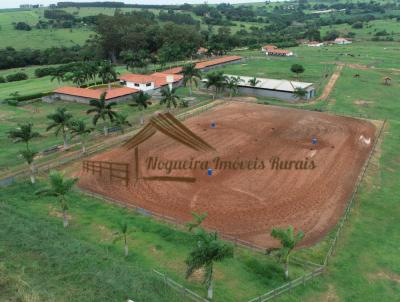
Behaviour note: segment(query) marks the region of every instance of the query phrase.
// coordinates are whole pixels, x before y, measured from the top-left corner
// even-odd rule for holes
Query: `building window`
[[[152,86],[151,85],[151,83],[146,83],[146,87]]]
[[[136,87],[139,87],[141,85],[138,83],[134,83],[135,88]]]

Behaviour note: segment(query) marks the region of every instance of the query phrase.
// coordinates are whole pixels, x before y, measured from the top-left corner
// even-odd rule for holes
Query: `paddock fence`
[[[163,280],[165,286],[167,286],[175,290],[180,293],[181,293],[182,298],[186,298],[196,302],[209,302],[209,300],[202,297],[196,293],[192,291],[168,277],[167,276],[167,275],[160,272],[154,269],[153,270],[153,271],[159,278]]]
[[[387,120],[385,119],[382,124],[377,134],[373,145],[370,151],[367,159],[357,179],[357,181],[351,196],[347,205],[345,211],[338,224],[336,232],[332,240],[328,251],[325,257],[323,265],[326,267],[328,264],[330,258],[333,254],[335,249],[342,230],[345,223],[348,219],[356,197],[360,189],[363,180],[366,174],[372,158],[378,144],[381,139],[382,134],[386,126]]]

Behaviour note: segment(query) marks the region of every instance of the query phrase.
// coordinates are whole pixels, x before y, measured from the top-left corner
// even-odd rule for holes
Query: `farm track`
[[[327,100],[327,99],[329,96],[335,85],[341,74],[341,72],[345,64],[341,63],[339,64],[338,64],[336,69],[334,73],[332,75],[329,81],[325,87],[324,88],[322,95],[315,100],[316,102],[318,101],[322,101]]]

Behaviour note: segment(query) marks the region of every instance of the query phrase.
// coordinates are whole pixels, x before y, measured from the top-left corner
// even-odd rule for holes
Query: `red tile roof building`
[[[242,57],[238,56],[223,56],[225,57],[221,57],[214,59],[206,61],[197,62],[195,68],[198,69],[202,70],[211,68],[216,67],[223,64],[236,62],[242,60]],[[182,67],[177,67],[166,70],[164,70],[163,73],[178,74],[182,72]]]
[[[106,100],[113,100],[113,99],[133,94],[140,90],[125,87],[119,88],[114,88],[110,90],[102,89],[96,89],[82,88],[67,86],[55,89],[53,93],[73,96],[90,99],[100,99],[100,96],[106,91]]]

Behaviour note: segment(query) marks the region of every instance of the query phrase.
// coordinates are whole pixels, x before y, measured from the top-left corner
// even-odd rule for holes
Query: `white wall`
[[[152,90],[156,87],[154,87],[154,82],[149,83],[151,84],[150,86],[146,86],[146,84],[140,83],[126,82],[126,86],[129,88],[140,89],[138,90],[145,91]],[[134,85],[136,84],[140,85],[138,86]]]

